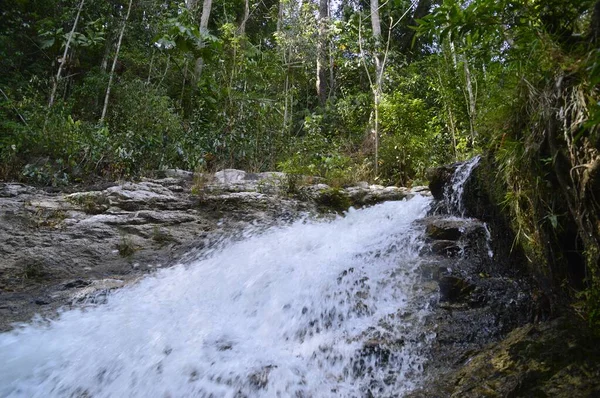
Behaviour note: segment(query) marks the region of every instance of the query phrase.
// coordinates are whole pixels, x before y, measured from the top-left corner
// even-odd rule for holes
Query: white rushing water
[[[63,312],[56,320],[23,326],[12,332],[0,334],[0,397],[328,397],[401,396],[418,382],[424,359],[419,354],[423,344],[419,323],[427,308],[413,297],[422,227],[412,222],[425,215],[430,199],[417,196],[407,201],[386,203],[362,210],[351,210],[346,217],[327,222],[305,221],[259,233],[249,233],[243,240],[231,241],[198,261],[164,270],[109,295],[105,304]]]
[[[463,199],[464,187],[474,168],[479,164],[481,157],[478,155],[460,164],[456,169],[449,184],[445,186],[444,195],[444,199],[448,206],[448,212],[451,214],[456,214],[464,218],[466,210],[464,206]]]

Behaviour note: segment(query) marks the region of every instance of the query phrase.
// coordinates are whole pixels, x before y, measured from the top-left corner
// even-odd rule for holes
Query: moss
[[[130,257],[139,249],[131,240],[128,236],[124,235],[123,235],[121,239],[121,241],[117,246],[118,251],[120,256],[125,257]]]
[[[38,280],[43,279],[46,275],[44,268],[42,263],[37,261],[33,261],[26,264],[25,265],[23,270],[22,275],[24,279],[34,280]]]
[[[164,245],[171,242],[176,242],[176,240],[169,232],[162,229],[157,226],[154,226],[151,237],[153,241],[154,241],[160,245]]]
[[[342,213],[348,210],[351,205],[350,197],[339,188],[330,188],[321,192],[315,199],[316,203],[320,206],[322,210],[329,211],[333,211],[338,213]]]
[[[108,209],[110,204],[108,198],[103,195],[92,192],[87,193],[77,194],[66,198],[67,200],[76,205],[79,205],[86,214],[100,214],[104,212]]]
[[[525,397],[554,397],[593,396],[593,392],[600,388],[600,367],[598,363],[600,352],[592,336],[582,327],[580,320],[569,318],[561,318],[550,323],[524,326],[513,331],[502,341],[485,349],[474,357],[448,380],[453,390],[452,397],[500,397],[504,396]]]

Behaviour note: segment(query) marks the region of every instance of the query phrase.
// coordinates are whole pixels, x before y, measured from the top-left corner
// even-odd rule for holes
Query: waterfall
[[[444,201],[448,208],[448,212],[451,214],[457,214],[462,217],[465,217],[465,212],[463,196],[464,192],[464,187],[473,170],[478,164],[480,160],[480,156],[478,155],[459,165],[456,169],[449,184],[445,186],[444,193]]]
[[[475,168],[479,163],[481,159],[480,154],[458,165],[452,176],[449,184],[444,187],[444,197],[443,201],[445,205],[445,211],[451,215],[456,215],[462,218],[465,218],[466,210],[464,203],[464,191],[465,185]],[[492,247],[492,241],[491,232],[487,223],[483,222],[482,224],[485,232],[485,243],[488,257],[493,259],[494,255]]]
[[[351,210],[343,217],[328,221],[305,220],[260,232],[249,230],[243,239],[229,241],[193,261],[162,270],[130,286],[112,292],[103,303],[64,311],[55,319],[34,321],[0,336],[0,397],[361,397],[365,396],[390,397],[402,396],[419,382],[424,362],[422,351],[427,343],[421,326],[428,311],[426,300],[416,296],[419,260],[418,254],[423,245],[423,226],[413,222],[426,214],[431,199],[417,195],[412,200],[385,203],[362,210]]]

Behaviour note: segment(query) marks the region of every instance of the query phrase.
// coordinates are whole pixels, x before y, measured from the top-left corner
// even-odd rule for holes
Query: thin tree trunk
[[[162,84],[169,70],[170,64],[170,53],[167,58],[167,60],[165,70],[157,86],[158,87],[162,86]]]
[[[373,130],[374,135],[375,157],[375,177],[378,178],[378,162],[379,140],[379,114],[378,110],[380,102],[380,93],[376,91],[374,94],[374,132]]]
[[[128,19],[129,18],[133,0],[130,0],[125,18],[120,32],[115,54],[112,65],[107,88],[103,109],[100,120],[100,123],[103,123],[107,112],[108,105],[114,74],[118,60],[118,57],[124,33]]]
[[[475,142],[475,131],[474,124],[475,126],[476,108],[476,95],[474,94],[471,74],[467,58],[464,55],[463,60],[463,65],[465,77],[465,81],[468,98],[469,120],[470,124],[471,142],[474,146]]]
[[[113,45],[113,42],[112,37],[108,37],[105,41],[106,43],[104,53],[101,62],[101,67],[102,71],[107,72],[108,70],[108,66],[109,60]]]
[[[250,13],[249,0],[245,0],[244,15],[239,27],[239,33],[240,35],[244,35],[245,33],[247,21],[248,21]]]
[[[146,85],[149,85],[151,81],[152,70],[155,53],[155,51],[153,51],[151,57],[148,74]]]
[[[277,25],[276,30],[277,32],[281,32],[283,24],[284,10],[284,1],[286,0],[279,0],[278,8]]]
[[[188,58],[186,57],[184,65],[183,79],[182,88],[180,96],[180,105],[183,110],[183,100],[185,91],[186,83],[188,68]]]
[[[449,41],[449,46],[452,60],[454,68],[457,69],[458,69],[458,62],[454,43],[451,38]]]
[[[75,20],[66,42],[65,47],[62,58],[61,58],[57,74],[53,84],[53,86],[48,106],[51,107],[54,103],[56,92],[58,85],[66,60],[68,52],[73,35],[78,23],[79,19],[85,0],[81,0],[76,16]]]
[[[328,98],[335,92],[336,82],[335,83],[334,64],[334,53],[332,40],[328,40],[329,44],[328,46],[329,66],[329,93]],[[329,8],[328,11],[328,15],[330,19],[331,17],[331,8]],[[331,3],[330,6],[331,7]]]
[[[203,34],[208,32],[208,24],[210,16],[212,4],[212,0],[203,0],[203,6],[202,13],[200,23],[200,30]],[[196,82],[200,77],[203,69],[204,62],[202,57],[197,57],[195,65],[195,78]]]
[[[212,5],[212,0],[204,0],[203,5],[202,13],[200,23],[200,30],[206,32],[208,29],[208,24],[210,16]]]
[[[287,132],[288,120],[288,105],[289,83],[289,66],[288,68],[288,72],[286,72],[285,84],[284,99],[284,109],[283,120],[282,133],[282,137]]]
[[[327,31],[328,9],[328,0],[319,0],[319,11],[318,30],[317,53],[316,83],[316,87],[320,105],[324,107],[327,97],[327,77],[326,73],[327,57]]]
[[[378,0],[371,0],[370,4],[372,31],[375,44],[374,56],[375,70],[375,75],[373,91],[374,97],[374,132],[373,130],[375,147],[375,164],[374,166],[375,176],[377,179],[378,173],[378,162],[379,140],[379,114],[378,110],[380,102],[381,92],[381,85],[383,74],[383,65],[380,58],[381,36],[381,27],[379,9],[379,4]]]
[[[381,36],[381,27],[379,9],[379,5],[378,0],[371,0],[370,6],[371,12],[371,18],[373,37],[375,42],[374,59],[376,69],[375,84],[379,90],[381,85],[382,71],[382,63],[380,58]]]

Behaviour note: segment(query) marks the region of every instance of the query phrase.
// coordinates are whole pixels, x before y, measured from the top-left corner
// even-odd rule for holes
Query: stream
[[[203,253],[201,258],[160,271],[128,287],[114,291],[98,303],[63,312],[54,320],[35,320],[0,336],[0,397],[174,397],[187,396],[210,397],[317,397],[399,396],[415,387],[422,375],[427,335],[419,328],[429,309],[426,301],[417,297],[419,253],[423,245],[423,227],[413,221],[425,217],[431,198],[418,195],[409,200],[385,203],[361,210],[352,209],[344,216],[331,221],[305,220],[261,232],[249,229],[240,240],[226,242]],[[379,341],[385,341],[388,348],[382,352]]]

